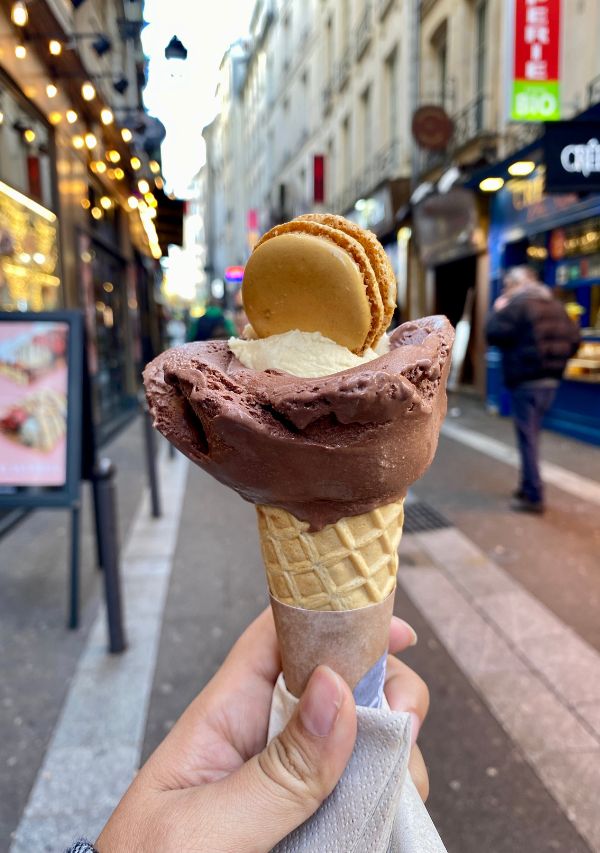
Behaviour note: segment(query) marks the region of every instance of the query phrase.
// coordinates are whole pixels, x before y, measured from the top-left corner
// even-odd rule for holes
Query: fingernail
[[[410,713],[411,723],[411,745],[414,745],[418,737],[419,732],[421,725],[421,721],[417,714],[411,711]]]
[[[320,666],[313,674],[300,701],[299,708],[300,720],[309,733],[318,737],[327,737],[333,729],[342,703],[342,687],[340,678],[333,670],[326,666]]]
[[[398,619],[402,624],[409,635],[410,638],[408,644],[409,647],[417,645],[418,638],[416,633],[413,627],[409,623],[402,619]]]

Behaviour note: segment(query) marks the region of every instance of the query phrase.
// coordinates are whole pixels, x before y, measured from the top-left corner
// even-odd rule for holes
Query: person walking
[[[521,460],[520,486],[513,496],[511,509],[541,514],[544,510],[544,493],[539,468],[539,435],[543,419],[552,404],[567,361],[577,351],[580,340],[579,330],[569,318],[562,304],[554,298],[550,289],[539,280],[534,269],[528,266],[518,266],[509,270],[505,276],[503,292],[495,302],[486,327],[487,342],[501,350],[504,383],[511,393],[514,423]]]

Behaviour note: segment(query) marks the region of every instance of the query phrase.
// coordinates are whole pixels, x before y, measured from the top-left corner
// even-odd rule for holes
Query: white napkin
[[[341,779],[332,793],[313,816],[289,835],[273,849],[272,853],[391,853],[447,853],[407,770],[410,747],[410,717],[408,713],[394,712],[387,706],[379,709],[357,707],[358,731],[354,751]],[[279,675],[273,694],[268,737],[272,738],[284,728],[298,701],[286,688],[283,675]]]

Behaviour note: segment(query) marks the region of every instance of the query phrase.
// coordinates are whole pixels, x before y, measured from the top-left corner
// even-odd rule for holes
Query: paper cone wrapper
[[[299,697],[314,667],[325,663],[342,675],[354,691],[358,703],[371,705],[378,704],[382,692],[390,620],[392,614],[398,564],[398,549],[404,517],[402,500],[363,514],[343,519],[318,531],[310,531],[308,525],[284,510],[269,506],[257,506],[259,533],[278,636],[286,685],[292,694]]]

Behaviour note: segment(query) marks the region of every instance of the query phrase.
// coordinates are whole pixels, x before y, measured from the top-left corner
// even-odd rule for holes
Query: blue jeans
[[[556,394],[556,387],[534,386],[519,386],[512,391],[513,414],[518,446],[521,458],[521,473],[520,490],[523,496],[533,502],[538,503],[543,503],[543,486],[539,470],[539,436],[543,419],[553,402]]]

